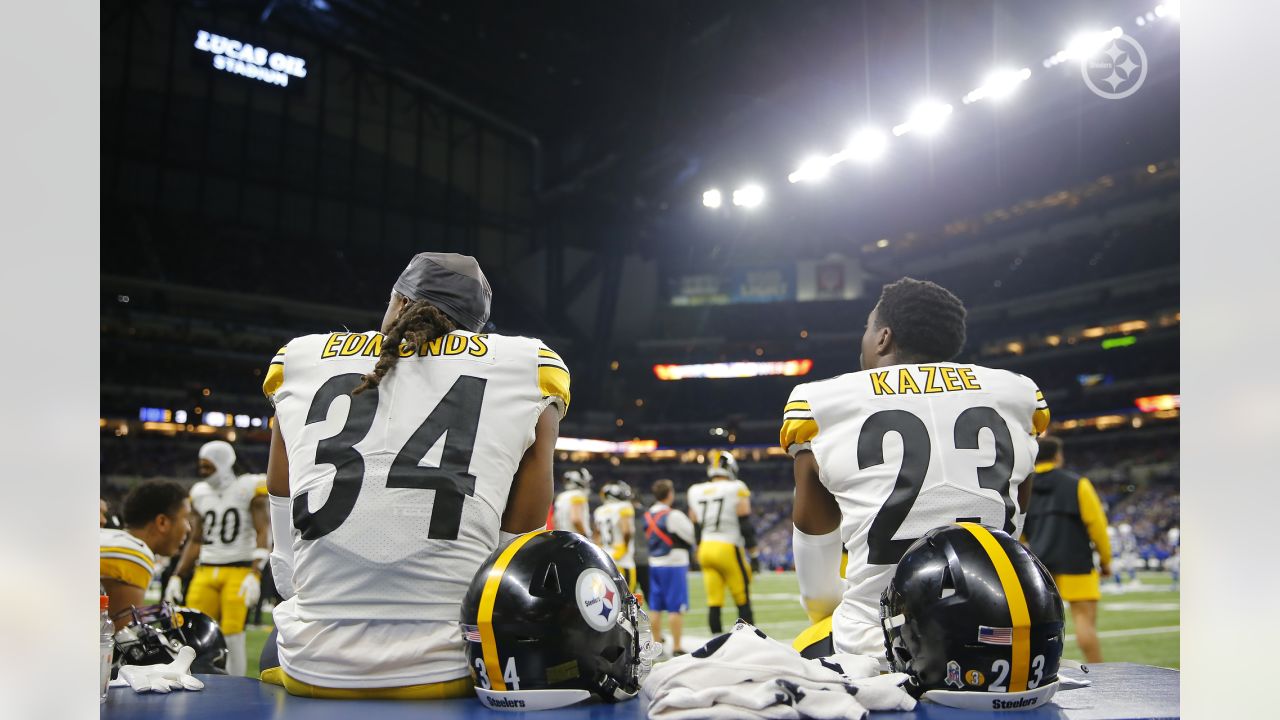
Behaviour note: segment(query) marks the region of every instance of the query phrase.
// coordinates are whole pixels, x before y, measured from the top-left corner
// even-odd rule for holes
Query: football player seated
[[[257,604],[261,593],[261,572],[269,554],[269,530],[267,494],[264,474],[237,475],[234,470],[236,455],[232,445],[218,439],[204,444],[198,451],[198,471],[201,478],[191,489],[192,535],[165,590],[164,600],[175,603],[182,600],[181,578],[188,576],[197,557],[199,561],[186,593],[186,604],[218,621],[229,649],[228,672],[241,677],[246,672],[245,627],[248,609]]]
[[[931,529],[905,551],[878,603],[883,643],[892,670],[910,676],[906,689],[918,698],[964,709],[994,711],[1030,709],[1045,706],[1056,693],[1065,632],[1063,603],[1047,569],[1026,548],[1004,532],[967,522]]]
[[[690,517],[700,531],[697,558],[701,567],[708,605],[708,621],[712,634],[723,633],[721,612],[726,585],[738,609],[738,617],[749,623],[754,622],[750,599],[750,586],[753,568],[757,566],[758,551],[754,527],[750,520],[750,490],[738,477],[737,461],[728,451],[714,450],[709,453],[707,472],[708,481],[692,485],[687,494]]]
[[[590,538],[589,494],[592,477],[588,469],[582,468],[565,472],[562,479],[564,490],[557,495],[554,502],[554,528],[575,532]]]
[[[1048,426],[1048,408],[1032,380],[1009,371],[951,362],[965,344],[965,307],[955,295],[931,282],[905,278],[886,286],[868,318],[861,345],[861,371],[796,386],[785,407],[779,443],[794,457],[793,545],[802,601],[814,625],[796,643],[812,648],[816,637],[826,638],[828,652],[880,655],[878,601],[905,549],[929,529],[960,520],[978,522],[1018,536],[1021,531],[1032,469],[1037,451],[1036,436]],[[849,553],[843,579],[839,571],[842,547]]]
[[[473,257],[447,253],[422,253],[414,256],[395,284],[380,331],[340,332],[295,338],[272,360],[263,387],[276,409],[267,474],[274,546],[270,565],[283,601],[274,611],[277,636],[264,647],[262,680],[279,684],[295,695],[318,697],[446,698],[470,695],[472,684],[458,622],[462,599],[479,565],[505,541],[545,525],[553,493],[552,460],[559,423],[570,402],[568,371],[559,356],[536,339],[483,332],[490,313],[491,288]]]
[[[490,555],[474,576],[461,607],[461,631],[476,693],[486,707],[504,710],[543,710],[573,704],[596,696],[609,703],[633,699],[663,648],[653,641],[648,619],[608,554],[578,534],[557,530],[525,534]]]
[[[108,611],[118,631],[131,621],[131,608],[144,606],[143,596],[155,573],[155,555],[171,556],[177,553],[189,531],[190,506],[186,490],[176,482],[151,480],[135,485],[124,498],[122,508],[124,529],[100,528],[100,582],[109,598]]]

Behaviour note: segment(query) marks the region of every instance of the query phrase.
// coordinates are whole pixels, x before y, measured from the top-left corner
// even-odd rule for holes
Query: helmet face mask
[[[123,665],[167,664],[173,660],[183,645],[190,646],[196,651],[196,658],[191,667],[191,673],[227,674],[227,650],[224,637],[216,621],[200,612],[190,608],[163,603],[133,609],[131,622],[115,634],[116,648],[113,672]]]
[[[991,711],[1031,708],[1046,704],[1056,690],[1064,639],[1064,606],[1050,575],[1033,555],[1005,533],[968,523],[933,529],[907,549],[880,601],[887,658],[893,670],[910,675],[909,691],[946,705]]]
[[[598,696],[611,703],[635,697],[662,647],[653,642],[648,618],[607,554],[583,538],[567,531],[545,531],[521,536],[494,552],[475,576],[463,602],[461,619],[468,663],[481,702],[493,709],[532,710],[559,707]]]

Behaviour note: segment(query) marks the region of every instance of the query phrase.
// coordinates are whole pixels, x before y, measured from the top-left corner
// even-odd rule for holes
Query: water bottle
[[[101,627],[100,646],[100,703],[105,703],[113,660],[114,640],[114,625],[108,613],[109,599],[104,593],[100,598]]]

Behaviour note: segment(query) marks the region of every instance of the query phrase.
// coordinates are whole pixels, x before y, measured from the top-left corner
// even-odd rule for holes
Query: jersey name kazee
[[[399,357],[454,356],[467,354],[473,357],[482,357],[489,353],[488,334],[470,335],[450,334],[421,344],[417,347],[405,342],[399,348]],[[380,355],[384,336],[380,334],[350,333],[331,333],[325,342],[320,356],[322,360],[338,357],[352,357],[356,356],[375,357]]]
[[[972,368],[966,367],[927,365],[918,365],[880,371],[869,371],[868,375],[872,391],[875,396],[913,394],[926,394],[972,390],[982,390]]]

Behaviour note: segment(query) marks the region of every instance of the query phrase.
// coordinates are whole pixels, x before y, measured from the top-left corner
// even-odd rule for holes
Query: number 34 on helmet
[[[594,694],[611,703],[634,698],[662,648],[653,641],[649,620],[609,556],[581,536],[567,531],[541,531],[519,536],[490,555],[474,578],[463,601],[461,620],[467,659],[480,701],[489,709],[528,711],[561,707],[589,699]]]

